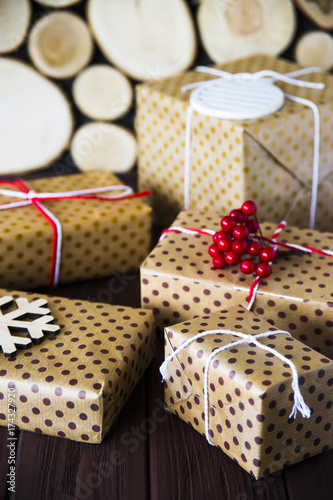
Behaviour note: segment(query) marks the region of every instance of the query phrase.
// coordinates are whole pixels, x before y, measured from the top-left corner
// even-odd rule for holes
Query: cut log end
[[[175,75],[187,69],[193,63],[196,53],[196,39],[194,26],[188,6],[184,0],[113,0],[107,1],[89,0],[87,12],[88,20],[100,48],[109,61],[126,74],[136,80],[152,80]]]
[[[102,122],[93,122],[85,125],[78,129],[74,135],[71,145],[71,154],[74,162],[83,172],[96,170],[105,171],[110,171],[116,173],[123,173],[131,169],[135,164],[137,153],[137,146],[135,137],[130,131],[121,126]]]
[[[304,34],[298,41],[295,48],[295,58],[298,63],[305,66],[318,66],[325,71],[329,71],[333,66],[333,37],[327,33],[320,31],[314,31]]]
[[[221,63],[235,59],[250,56],[257,53],[263,53],[276,56],[285,50],[291,42],[294,36],[296,27],[296,20],[294,8],[291,0],[250,0],[229,0],[225,3],[218,0],[203,0],[199,6],[197,14],[199,32],[206,52],[215,62]]]
[[[56,8],[64,8],[72,6],[82,1],[83,0],[35,0],[38,4],[49,7]]]
[[[31,32],[28,45],[29,54],[35,66],[45,75],[55,78],[69,78],[74,76],[88,64],[92,56],[93,50],[93,43],[88,28],[81,18],[69,12],[55,12],[45,16],[36,23]]]
[[[73,87],[73,96],[75,103],[82,113],[94,120],[114,120],[119,118],[128,112],[132,104],[133,98],[133,93],[131,85],[128,79],[117,70],[107,65],[93,65],[82,71],[76,78]]]
[[[300,8],[300,10],[318,26],[324,29],[330,30],[333,29],[333,4],[332,0],[295,0],[296,5]]]
[[[31,14],[31,7],[30,0],[0,0],[0,54],[3,54],[11,52],[15,50],[24,42],[30,22]]]
[[[59,157],[68,146],[73,126],[73,121],[69,103],[56,85],[41,75],[30,66],[17,60],[6,58],[0,58],[0,107],[1,111],[0,116],[0,145],[1,155],[0,174],[17,174],[48,166]]]

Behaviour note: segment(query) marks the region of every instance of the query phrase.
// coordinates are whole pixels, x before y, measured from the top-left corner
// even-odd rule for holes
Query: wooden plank
[[[331,500],[333,497],[333,450],[326,452],[294,465],[285,471],[285,480],[288,493],[290,500]]]
[[[158,411],[159,418],[155,431],[149,435],[150,473],[150,492],[152,500],[168,500],[172,498],[189,498],[193,500],[209,499],[256,500],[268,499],[273,500],[288,500],[282,473],[257,481],[217,448],[210,446],[205,438],[176,416],[166,413],[163,419],[163,413]],[[163,400],[163,386],[158,368],[163,359],[163,337],[161,332],[158,332],[158,342],[157,359],[153,361],[148,373],[149,417],[156,421],[156,409]]]
[[[11,442],[7,440],[9,436],[7,427],[0,427],[0,451],[1,449],[0,458],[0,478],[2,478],[0,482],[0,498],[4,500],[8,500],[10,497],[10,491],[7,489],[11,486],[6,482],[10,479],[7,475],[9,472],[9,465],[8,461],[9,457],[9,449],[7,445]],[[15,437],[19,438],[19,432],[15,432]],[[15,450],[17,447],[17,440],[16,442]]]
[[[17,477],[16,498],[22,500],[43,500],[47,499],[68,500],[119,498],[138,500],[147,498],[147,441],[136,437],[135,429],[140,428],[145,419],[145,385],[143,379],[137,387],[121,413],[111,432],[100,445],[81,443],[63,439],[21,431],[21,435],[17,452]]]

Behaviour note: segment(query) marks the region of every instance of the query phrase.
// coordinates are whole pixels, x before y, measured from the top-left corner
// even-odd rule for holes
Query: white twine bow
[[[326,86],[322,83],[315,83],[296,79],[296,77],[316,72],[322,72],[321,68],[317,67],[306,68],[285,74],[281,74],[271,70],[263,70],[253,73],[242,73],[234,74],[213,68],[203,66],[199,66],[195,70],[214,75],[218,77],[222,80],[239,81],[253,81],[264,80],[268,84],[272,84],[276,81],[280,81],[300,87],[318,89],[322,89]],[[284,94],[286,98],[295,102],[305,105],[312,109],[314,117],[314,135],[313,158],[312,186],[310,212],[309,227],[313,230],[315,223],[319,178],[320,127],[320,115],[318,107],[315,103],[310,100],[288,94]],[[191,122],[194,109],[189,102],[186,123],[185,150],[184,177],[184,209],[190,208],[190,167],[191,145]],[[202,81],[186,85],[181,89],[183,92],[204,86],[208,86],[216,84],[216,79],[208,81]],[[206,115],[209,116],[208,110]]]
[[[209,369],[212,359],[220,352],[244,343],[254,344],[261,349],[269,352],[284,362],[288,364],[291,370],[293,378],[291,385],[294,393],[294,403],[289,418],[296,418],[298,410],[305,419],[311,417],[311,410],[306,404],[300,390],[299,386],[297,369],[292,361],[281,354],[275,349],[260,343],[257,339],[261,337],[269,337],[270,335],[283,334],[291,336],[289,332],[281,330],[269,331],[254,335],[249,335],[236,331],[225,329],[217,329],[203,332],[196,335],[187,340],[167,357],[160,367],[160,372],[164,381],[170,379],[170,375],[167,369],[168,363],[191,343],[202,337],[209,335],[218,335],[227,334],[241,337],[241,340],[235,341],[225,345],[213,351],[207,359],[204,370],[204,410],[205,432],[207,441],[213,446],[215,446],[210,439],[209,432],[209,396],[208,392],[209,378]]]
[[[50,193],[46,192],[42,193],[38,193],[31,189],[27,192],[19,191],[8,189],[0,189],[0,195],[22,199],[22,201],[13,202],[2,204],[0,206],[0,210],[2,210],[30,205],[34,203],[39,207],[40,211],[44,213],[54,224],[56,228],[57,237],[54,258],[54,271],[51,280],[53,286],[58,285],[60,270],[62,242],[62,227],[60,222],[56,216],[41,203],[41,201],[47,201],[73,198],[78,199],[85,196],[94,195],[108,191],[121,191],[121,192],[113,195],[105,196],[99,196],[98,199],[111,200],[124,197],[132,194],[133,190],[129,186],[121,185],[109,185],[111,186],[106,186],[63,192],[58,192]]]

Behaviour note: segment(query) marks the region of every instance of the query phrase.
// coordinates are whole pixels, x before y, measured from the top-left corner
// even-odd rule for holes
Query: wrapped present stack
[[[333,146],[329,136],[333,125],[333,77],[261,54],[213,68],[206,68],[138,86],[136,125],[139,143],[139,181],[141,192],[136,194],[111,173],[99,172],[30,181],[0,182],[0,317],[1,366],[0,392],[14,386],[17,395],[15,428],[100,444],[154,355],[155,321],[159,328],[165,328],[165,361],[160,369],[165,382],[165,407],[205,436],[209,443],[219,447],[256,479],[332,448],[333,352],[333,295],[332,291],[333,241],[333,180],[330,162]],[[37,288],[101,277],[140,268],[142,309],[137,309],[38,295]],[[145,197],[151,194],[153,212],[160,225],[174,223],[162,232],[160,240],[150,255],[151,211]],[[0,424],[8,425],[9,415],[0,398]],[[12,291],[6,289],[31,290],[35,293]]]

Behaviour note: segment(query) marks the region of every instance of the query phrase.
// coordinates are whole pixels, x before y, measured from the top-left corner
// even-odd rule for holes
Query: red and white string
[[[112,185],[64,192],[48,193],[37,193],[33,190],[21,179],[13,181],[0,181],[0,185],[9,185],[19,190],[0,188],[0,195],[22,199],[21,201],[5,203],[0,205],[0,210],[18,208],[30,205],[34,205],[43,216],[48,220],[51,225],[53,233],[52,249],[51,268],[49,286],[53,287],[58,284],[60,271],[62,242],[62,229],[61,224],[57,217],[40,202],[70,199],[101,200],[102,201],[118,201],[150,195],[150,191],[145,191],[135,194],[129,186],[121,185]],[[112,195],[100,195],[99,193],[109,192],[112,191],[121,191]]]
[[[281,232],[288,223],[285,221],[281,221],[275,229],[271,238],[254,236],[253,239],[266,241],[276,250],[280,247],[297,250],[308,253],[316,253],[328,257],[333,257],[333,251],[318,249],[305,245],[303,246],[291,243],[278,242],[277,239]],[[161,241],[170,233],[181,233],[191,235],[207,235],[212,236],[217,232],[209,229],[199,229],[176,226],[172,226],[162,232],[159,241]],[[249,292],[247,309],[251,311],[260,283],[264,279],[258,276],[255,279],[250,288]]]

